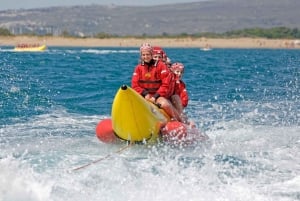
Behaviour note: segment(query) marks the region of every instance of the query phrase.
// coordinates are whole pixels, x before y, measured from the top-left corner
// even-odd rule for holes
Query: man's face
[[[150,62],[152,58],[152,55],[150,51],[142,51],[141,54],[141,59],[145,62]]]
[[[178,69],[174,70],[173,73],[178,77],[176,78],[181,79],[183,74],[183,71]]]
[[[162,55],[158,54],[154,54],[156,55],[153,55],[153,59],[156,60],[162,60]]]

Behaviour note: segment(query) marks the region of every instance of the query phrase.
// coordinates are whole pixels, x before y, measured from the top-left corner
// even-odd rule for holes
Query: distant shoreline
[[[0,46],[16,46],[17,44],[24,43],[30,44],[34,43],[45,44],[49,47],[57,46],[66,47],[138,47],[144,42],[148,42],[154,45],[165,47],[193,48],[252,48],[282,49],[300,49],[300,40],[282,39],[276,39],[254,38],[234,38],[230,39],[216,38],[193,38],[189,37],[183,38],[142,38],[144,39],[136,38],[107,38],[103,39],[93,38],[71,38],[65,37],[43,36],[38,37],[36,36],[0,36]]]

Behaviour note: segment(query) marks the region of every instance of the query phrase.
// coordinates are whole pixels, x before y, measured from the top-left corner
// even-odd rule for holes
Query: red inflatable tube
[[[103,119],[97,124],[96,129],[96,135],[99,140],[105,143],[112,143],[116,141],[117,139],[117,138],[114,133],[112,126],[112,120],[110,119]]]
[[[187,135],[187,125],[181,122],[175,121],[170,121],[172,122],[168,122],[161,130],[161,133],[163,141],[168,142],[179,141],[185,139]]]

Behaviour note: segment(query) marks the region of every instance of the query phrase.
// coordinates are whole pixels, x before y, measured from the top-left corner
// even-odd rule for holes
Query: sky
[[[184,3],[191,2],[204,1],[202,0],[0,0],[0,10],[15,9],[22,9],[39,8],[44,7],[61,6],[82,5],[100,4],[101,5],[138,5],[142,6],[155,5],[172,4],[177,3]]]

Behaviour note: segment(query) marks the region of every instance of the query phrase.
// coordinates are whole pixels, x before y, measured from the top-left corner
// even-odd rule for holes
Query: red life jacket
[[[140,87],[144,88],[146,90],[151,94],[155,94],[155,93],[159,88],[161,85],[162,81],[159,76],[157,70],[157,66],[158,62],[157,61],[152,65],[148,65],[144,63],[140,64],[144,66],[144,68],[142,68],[142,71],[140,79],[138,80]]]
[[[150,94],[152,95],[157,94],[160,96],[164,97],[169,98],[171,94],[169,85],[172,77],[169,71],[164,63],[160,61],[151,60],[151,61],[152,62],[148,63],[143,62],[136,66],[132,78],[132,88],[142,95]]]
[[[181,80],[177,80],[179,81],[176,81],[175,86],[175,91],[174,93],[178,95],[179,95],[180,98],[182,103],[183,107],[186,107],[188,104],[189,99],[188,94],[187,92],[185,83]]]

